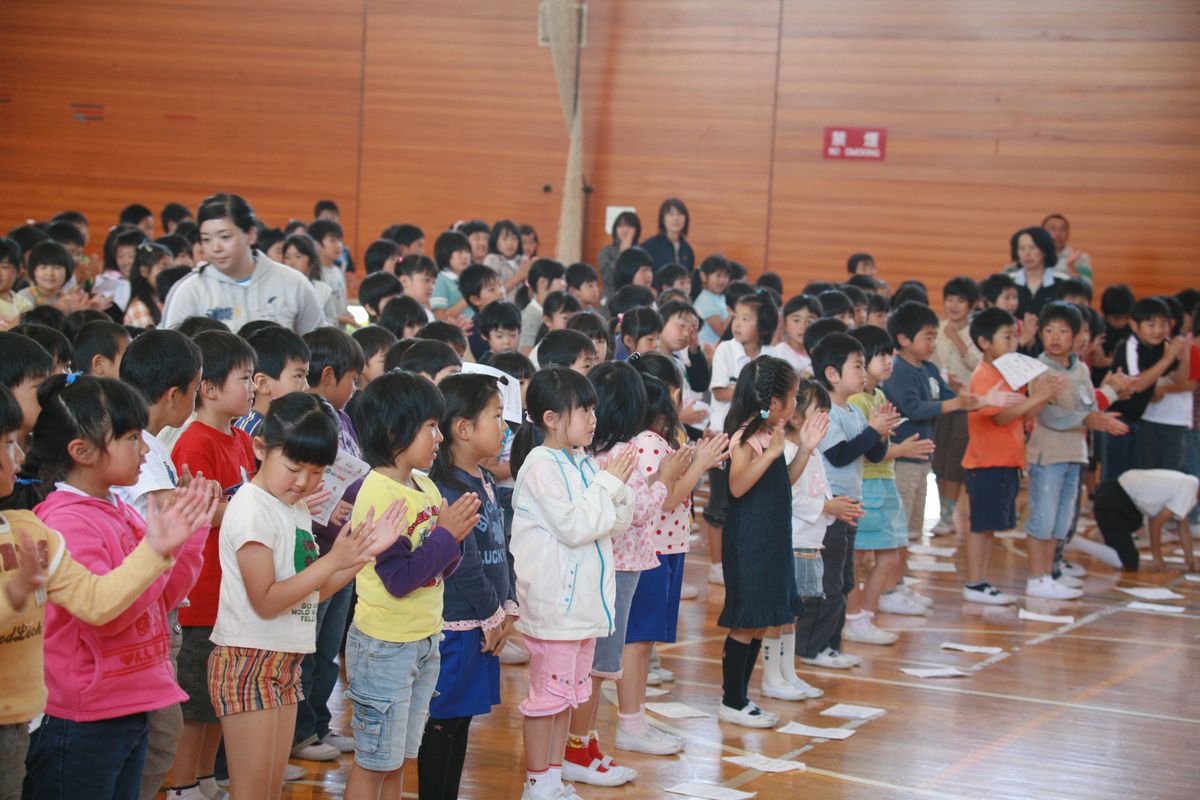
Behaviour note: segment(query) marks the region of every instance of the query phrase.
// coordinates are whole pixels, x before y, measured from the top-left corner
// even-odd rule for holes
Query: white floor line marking
[[[1074,622],[1062,626],[1052,631],[1043,634],[1028,641],[1026,646],[1035,646],[1058,638],[1092,622],[1120,611],[1125,604],[1110,606],[1082,617]]]

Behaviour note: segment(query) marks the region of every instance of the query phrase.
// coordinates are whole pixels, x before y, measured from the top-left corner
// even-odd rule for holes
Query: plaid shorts
[[[303,697],[301,686],[301,664],[304,654],[269,651],[252,648],[222,646],[217,645],[208,660],[208,687],[215,713],[219,717],[245,712],[269,709],[299,702]]]

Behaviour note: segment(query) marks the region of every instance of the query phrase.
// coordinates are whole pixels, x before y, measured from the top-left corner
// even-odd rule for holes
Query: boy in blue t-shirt
[[[703,261],[700,268],[700,279],[702,290],[692,305],[702,321],[699,337],[702,345],[713,347],[718,343],[725,332],[730,313],[724,294],[730,281],[731,273],[728,261],[723,256],[713,255]]]

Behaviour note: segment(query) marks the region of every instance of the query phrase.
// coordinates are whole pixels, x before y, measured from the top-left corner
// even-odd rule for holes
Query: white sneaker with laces
[[[310,744],[295,747],[291,750],[290,757],[298,760],[309,761],[334,761],[341,755],[341,750],[336,747],[318,742],[314,742]]]
[[[1058,583],[1072,589],[1082,589],[1084,586],[1084,581],[1064,573],[1053,579]]]
[[[289,763],[284,766],[283,779],[286,782],[301,780],[308,776],[308,770],[301,766]]]
[[[853,619],[848,616],[842,633],[843,640],[875,645],[892,645],[899,639],[896,633],[883,630],[874,625],[869,612],[864,612],[859,616]]]
[[[848,660],[851,666],[855,667],[859,666],[863,663],[863,659],[859,656],[838,650],[832,650],[834,655]]]
[[[354,739],[351,737],[335,734],[331,732],[322,739],[321,743],[337,748],[342,753],[350,753],[354,752]]]
[[[1059,563],[1059,569],[1062,574],[1075,578],[1082,578],[1087,576],[1088,572],[1086,568],[1081,565],[1064,560]]]
[[[1082,591],[1078,589],[1072,589],[1057,582],[1047,574],[1036,578],[1028,579],[1026,585],[1026,594],[1029,596],[1049,599],[1068,600],[1076,599],[1082,596]]]
[[[990,584],[986,584],[981,588],[972,588],[968,586],[963,586],[962,595],[964,601],[972,602],[990,605],[1010,605],[1017,601],[1017,597],[1001,592]]]
[[[797,701],[807,699],[807,693],[790,683],[785,681],[772,669],[765,669],[760,686],[760,691],[763,696],[788,701]]]
[[[840,653],[834,651],[830,648],[826,648],[813,658],[801,658],[802,663],[814,666],[837,669],[851,669],[854,665],[853,660]]]
[[[897,589],[903,595],[914,602],[927,608],[932,608],[935,602],[931,597],[921,594],[906,584],[901,583]]]
[[[815,699],[823,696],[825,692],[821,689],[813,686],[805,681],[797,675],[793,674],[789,676],[789,683],[801,691],[805,692],[805,699]]]
[[[956,533],[953,521],[946,521],[940,520],[930,529],[930,534],[935,537],[950,535]]]
[[[878,603],[878,611],[885,613],[909,616],[926,616],[931,613],[929,608],[918,602],[913,600],[899,590],[895,590],[881,594]]]
[[[748,702],[746,706],[740,710],[731,708],[722,703],[719,708],[718,716],[720,721],[752,728],[770,728],[777,724],[779,720],[778,715],[764,711],[752,702]]]
[[[677,737],[668,737],[647,724],[641,731],[618,725],[615,741],[615,745],[617,749],[652,755],[664,756],[676,754],[683,749],[682,742],[672,740]]]
[[[715,563],[710,565],[708,572],[707,582],[724,586],[725,582],[722,565],[719,563]]]
[[[662,667],[651,667],[650,674],[657,677],[657,683],[662,683],[673,682],[676,678],[675,674],[671,671]]]

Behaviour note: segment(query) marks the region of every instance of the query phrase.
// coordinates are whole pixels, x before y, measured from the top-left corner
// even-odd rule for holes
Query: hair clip
[[[527,410],[524,414],[524,421],[530,424],[534,424],[534,422]]]
[[[39,485],[43,483],[41,479],[19,477],[15,479],[16,485],[29,486]]]
[[[74,383],[78,377],[82,375],[82,371],[68,371],[66,374],[66,378],[65,385],[70,385]]]
[[[759,411],[761,419],[766,420],[769,418],[770,414],[769,410],[763,409]]]
[[[622,324],[625,316],[625,312],[622,312],[618,314],[617,319],[619,325]]]
[[[138,246],[138,250],[142,252],[153,252],[154,247],[152,242],[148,239],[144,239]]]
[[[635,352],[627,358],[627,363],[631,364],[636,362],[640,360],[642,356],[640,352]]]

